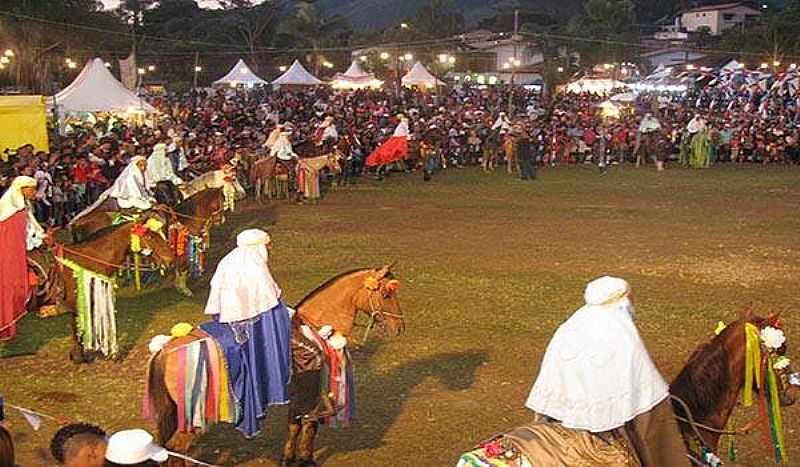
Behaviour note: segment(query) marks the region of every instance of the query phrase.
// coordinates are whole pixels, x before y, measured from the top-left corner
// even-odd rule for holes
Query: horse
[[[321,196],[320,183],[320,173],[323,169],[327,169],[332,173],[340,173],[341,171],[335,152],[319,156],[304,158],[299,158],[296,169],[297,173],[296,181],[298,196],[316,203]]]
[[[315,344],[309,342],[298,329],[303,325],[316,329],[328,324],[351,343],[356,343],[353,333],[357,316],[363,312],[375,323],[398,336],[405,327],[396,291],[397,282],[392,274],[390,265],[379,268],[367,268],[355,270],[338,275],[318,287],[300,301],[292,321],[293,329],[292,338],[293,374],[289,389],[290,396],[288,437],[283,449],[283,465],[313,465],[314,440],[317,433],[319,418],[324,410],[319,385],[319,373],[322,363],[308,367],[308,347],[316,349]],[[184,338],[174,339],[152,357],[148,366],[148,394],[158,428],[159,441],[173,451],[187,451],[198,432],[177,433],[177,402],[178,361],[174,352],[176,348],[207,337],[202,331],[196,330]],[[179,462],[169,465],[173,467],[180,466]],[[309,385],[309,381],[318,383]]]
[[[745,386],[746,339],[745,328],[750,323],[760,330],[769,327],[780,328],[779,313],[765,318],[755,317],[750,310],[744,310],[737,321],[729,325],[709,342],[698,347],[670,386],[673,410],[678,422],[688,453],[692,453],[692,445],[696,443],[713,451],[717,449],[718,442],[737,403],[738,396]],[[791,368],[776,370],[778,391],[781,405],[792,405],[796,399],[789,390],[790,385],[787,381]],[[631,454],[624,452],[626,448],[619,444],[608,444],[604,441],[599,442],[620,458],[630,458]],[[547,422],[544,427],[551,426],[567,434],[563,442],[570,442],[569,433],[578,436],[586,432],[564,430],[560,424],[551,425]],[[765,357],[760,363],[762,376],[766,374],[768,361]],[[531,464],[538,465],[535,459],[527,459],[522,453],[518,453]],[[573,446],[589,449],[586,444],[577,443]],[[785,345],[775,353],[783,356]],[[505,434],[491,440],[503,439]],[[768,352],[762,347],[762,356]],[[756,421],[766,423],[766,419]]]
[[[136,224],[130,223],[99,234],[84,243],[60,247],[63,251],[63,258],[73,262],[85,269],[111,277],[121,268],[131,249],[131,236]],[[77,281],[74,275],[65,268],[51,268],[49,274],[61,275],[60,280],[47,279],[41,284],[63,284],[63,288],[48,296],[61,303],[77,318],[78,308]],[[141,248],[152,251],[152,258],[156,266],[166,269],[170,268],[175,261],[175,255],[169,244],[159,233],[146,229],[139,237]],[[77,323],[77,319],[72,319],[73,349],[69,352],[72,362],[81,363],[89,361],[94,357],[85,352],[79,340]]]
[[[107,228],[111,227],[118,222],[120,214],[124,216],[126,212],[118,207],[115,200],[110,199],[97,206],[91,211],[82,215],[70,222],[69,227],[73,240],[79,242]],[[185,198],[171,181],[161,181],[156,183],[153,192],[156,203],[155,208],[174,208]],[[136,212],[131,212],[130,217],[136,216]]]

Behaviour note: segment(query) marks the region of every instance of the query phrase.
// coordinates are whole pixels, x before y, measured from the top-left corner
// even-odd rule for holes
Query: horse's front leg
[[[189,271],[188,264],[185,269],[180,266],[176,266],[175,275],[175,287],[178,292],[187,297],[193,296],[193,292],[189,289],[187,284]]]
[[[300,441],[298,448],[298,459],[300,467],[314,467],[317,465],[314,461],[314,443],[318,428],[318,421],[303,421],[301,430]]]
[[[287,439],[284,446],[281,467],[289,467],[294,465],[296,458],[296,452],[298,437],[301,431],[301,425],[296,417],[295,418],[291,412],[289,416]]]

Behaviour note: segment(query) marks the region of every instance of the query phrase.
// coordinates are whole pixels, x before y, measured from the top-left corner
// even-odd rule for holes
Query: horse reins
[[[364,335],[359,345],[363,345],[366,343],[369,333],[377,321],[376,316],[381,316],[381,318],[394,318],[402,320],[403,316],[399,314],[390,312],[383,310],[383,307],[375,303],[375,296],[380,293],[379,289],[374,291],[369,291],[368,302],[370,308],[369,317],[369,321],[365,326],[365,330]]]

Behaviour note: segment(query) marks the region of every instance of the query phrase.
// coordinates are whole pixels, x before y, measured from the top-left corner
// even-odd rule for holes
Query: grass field
[[[478,440],[530,418],[523,404],[535,376],[545,347],[556,327],[580,305],[587,280],[610,273],[629,279],[636,293],[639,329],[664,376],[673,378],[696,346],[711,337],[717,321],[735,319],[737,308],[751,304],[761,314],[784,309],[790,357],[800,331],[798,280],[800,269],[800,171],[794,168],[724,167],[705,171],[616,169],[605,176],[581,167],[545,170],[530,184],[500,173],[487,175],[472,169],[448,171],[423,184],[420,175],[393,175],[381,183],[362,179],[357,186],[330,193],[318,207],[279,203],[263,207],[248,205],[213,232],[212,264],[235,244],[235,234],[246,227],[267,227],[274,239],[272,270],[291,304],[332,275],[355,267],[379,265],[398,260],[397,272],[403,283],[400,296],[407,323],[406,334],[395,338],[374,335],[366,347],[355,352],[360,423],[348,429],[324,429],[318,439],[318,458],[325,466],[449,466]],[[25,318],[17,341],[0,348],[0,392],[10,403],[97,423],[111,431],[136,426],[153,427],[139,418],[148,339],[179,321],[201,322],[208,276],[193,285],[196,296],[189,300],[168,289],[153,289],[136,296],[124,290],[118,302],[118,325],[126,354],[122,360],[75,367],[66,358],[69,341],[67,318]],[[216,427],[203,437],[194,455],[223,465],[275,465],[285,433],[285,410],[276,408],[268,416],[262,436],[247,443],[230,427]],[[33,433],[14,411],[8,417],[18,438],[22,467],[46,464],[42,453],[56,427],[52,422]],[[770,453],[757,433],[737,441],[743,463],[754,466],[770,465]],[[790,458],[800,461],[800,407],[785,410]],[[750,419],[750,413],[736,411],[740,424]]]

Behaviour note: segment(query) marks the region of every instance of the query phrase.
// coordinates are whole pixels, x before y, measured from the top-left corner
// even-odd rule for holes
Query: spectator
[[[105,460],[105,453],[107,444],[106,433],[100,428],[94,425],[83,423],[73,423],[58,430],[52,439],[50,445],[51,454],[61,467],[103,467]]]

